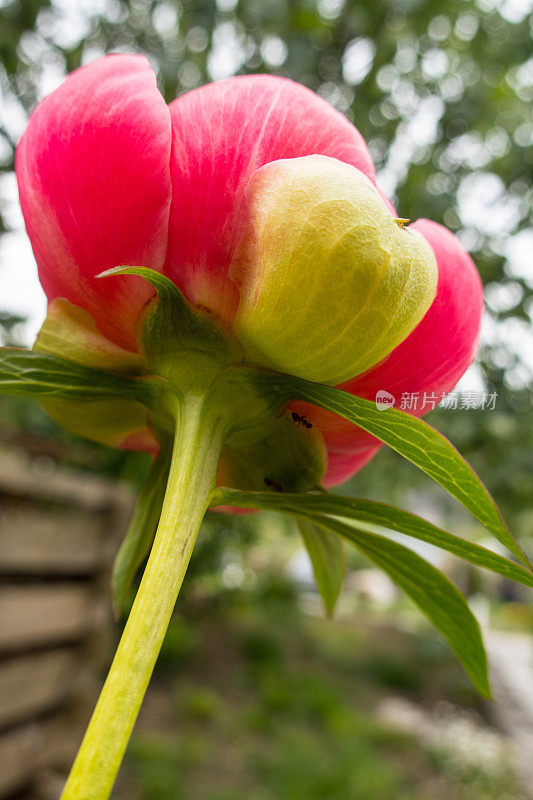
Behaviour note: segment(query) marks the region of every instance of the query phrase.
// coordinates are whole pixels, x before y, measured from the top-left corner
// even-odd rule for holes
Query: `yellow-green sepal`
[[[37,351],[61,356],[87,366],[109,371],[117,374],[138,375],[142,373],[141,359],[138,353],[128,351],[107,339],[97,327],[93,318],[86,310],[71,303],[63,298],[56,298],[49,304],[46,318],[37,336],[33,349]]]
[[[47,316],[40,330],[33,348],[34,351],[64,358],[82,365],[123,376],[140,376],[143,371],[140,355],[121,348],[109,340],[99,331],[94,320],[88,312],[59,297],[50,303]],[[86,398],[75,400],[58,397],[41,399],[42,407],[60,426],[71,432],[97,442],[116,447],[127,446],[143,449],[157,449],[157,443],[150,429],[150,411],[144,404],[123,396],[116,397],[94,398],[88,394]]]
[[[272,162],[255,171],[247,187],[247,217],[230,273],[240,288],[241,300],[234,327],[249,362],[320,383],[337,384],[365,371],[386,357],[419,323],[435,297],[438,270],[432,249],[422,236],[397,223],[369,179],[353,167],[330,157],[316,155]]]

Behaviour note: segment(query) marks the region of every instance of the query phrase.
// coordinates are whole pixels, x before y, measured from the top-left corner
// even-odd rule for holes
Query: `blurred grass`
[[[113,797],[120,800],[393,800],[527,800],[507,759],[496,754],[489,765],[447,751],[446,747],[423,741],[379,719],[376,710],[384,697],[397,694],[430,711],[441,701],[469,708],[482,728],[482,704],[444,644],[431,633],[419,635],[399,631],[382,618],[365,612],[349,624],[302,615],[292,595],[265,594],[247,600],[237,592],[233,601],[195,609],[192,599],[184,617],[175,617]]]

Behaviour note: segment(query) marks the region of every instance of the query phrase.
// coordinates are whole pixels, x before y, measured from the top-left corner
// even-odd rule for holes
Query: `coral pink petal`
[[[483,307],[482,283],[474,263],[453,234],[437,223],[422,219],[410,226],[425,237],[434,250],[439,270],[437,293],[435,300],[423,319],[411,334],[379,365],[339,387],[361,397],[374,400],[378,390],[386,390],[395,396],[398,409],[404,393],[418,395],[417,407],[411,412],[417,416],[425,414],[452,389],[474,359],[480,330]],[[328,449],[350,452],[361,447],[376,444],[377,440],[369,434],[335,415],[303,405],[297,409],[322,429]]]
[[[365,142],[355,127],[325,101],[306,88],[284,78],[262,75],[232,78],[199,88],[183,95],[170,105],[173,136],[171,167],[173,194],[170,218],[169,245],[165,271],[193,302],[209,307],[226,320],[231,320],[238,304],[238,289],[227,275],[242,223],[242,200],[243,190],[252,172],[263,165],[275,160],[317,154],[333,157],[355,166],[374,180],[374,167]]]
[[[152,292],[143,280],[130,277],[96,280],[94,276],[107,268],[123,264],[147,266],[162,270],[166,253],[171,188],[169,170],[171,142],[170,114],[163,98],[157,89],[155,76],[146,58],[133,55],[112,55],[73,72],[63,84],[38,106],[18,147],[16,165],[22,210],[39,269],[40,280],[49,299],[63,297],[89,311],[102,331],[118,344],[135,350],[134,326],[137,314]]]
[[[224,513],[236,515],[241,515],[248,514],[257,513],[257,509],[249,509],[224,505],[210,507],[208,510],[215,513]]]
[[[148,453],[155,458],[159,450],[159,444],[153,433],[150,429],[146,428],[130,434],[120,443],[119,448],[125,450],[139,451]]]
[[[375,446],[369,447],[362,447],[350,453],[344,452],[328,452],[328,465],[327,470],[322,482],[323,486],[327,488],[334,486],[347,480],[366,465],[374,456],[378,452],[380,448]]]

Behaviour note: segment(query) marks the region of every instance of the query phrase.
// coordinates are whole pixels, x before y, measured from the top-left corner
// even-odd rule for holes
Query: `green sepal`
[[[112,447],[124,447],[128,450],[128,443],[136,442],[132,449],[154,450],[157,444],[150,429],[150,410],[140,403],[123,397],[116,398],[94,399],[79,401],[50,398],[41,399],[41,404],[45,412],[61,427],[70,432],[87,439]]]
[[[312,566],[316,584],[321,596],[328,615],[332,615],[344,580],[346,568],[346,560],[343,540],[337,533],[315,523],[308,519],[301,518],[296,522],[310,559]]]
[[[128,530],[115,559],[112,576],[112,590],[115,613],[118,617],[123,610],[132,581],[137,570],[149,553],[159,521],[169,474],[172,451],[172,443],[168,438],[163,438],[159,452],[151,467],[141,491]]]
[[[227,366],[242,360],[242,350],[231,331],[212,314],[206,310],[192,306],[173,282],[160,273],[145,267],[120,266],[106,271],[96,277],[105,278],[121,275],[133,275],[143,278],[156,290],[157,294],[146,307],[141,319],[140,341],[142,354],[146,367],[150,372],[171,380],[175,387],[185,386],[188,390],[193,386],[203,387],[211,382],[214,376]]]
[[[222,454],[222,464],[219,473],[219,481],[229,484],[239,489],[248,489],[262,491],[268,489],[273,492],[304,492],[319,486],[327,467],[327,454],[323,438],[317,429],[300,427],[294,424],[287,413],[259,423],[254,428],[241,431],[230,437]]]

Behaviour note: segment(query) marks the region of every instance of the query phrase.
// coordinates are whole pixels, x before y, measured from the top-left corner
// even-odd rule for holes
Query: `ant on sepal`
[[[307,419],[305,415],[301,415],[293,411],[291,414],[292,422],[299,427],[304,427],[309,429],[313,427],[312,423]]]
[[[266,486],[274,491],[278,492],[282,492],[283,490],[282,486],[273,480],[267,477],[263,479],[263,481],[265,485]]]

